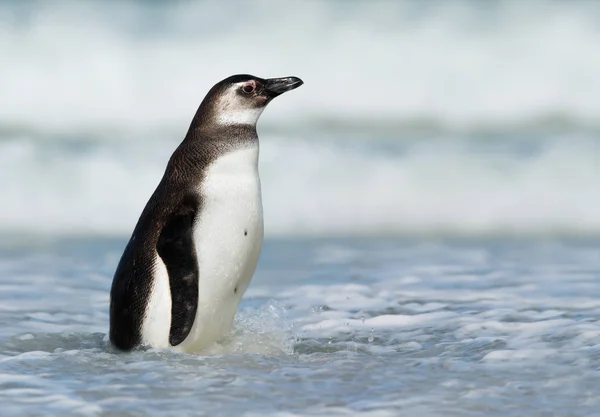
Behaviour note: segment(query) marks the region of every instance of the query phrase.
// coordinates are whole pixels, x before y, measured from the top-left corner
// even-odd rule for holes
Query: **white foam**
[[[457,143],[414,144],[403,154],[376,152],[366,147],[353,148],[351,143],[311,143],[299,141],[278,142],[263,146],[261,171],[267,233],[272,235],[367,234],[437,234],[441,233],[474,235],[497,234],[594,234],[600,232],[600,219],[595,209],[600,203],[600,193],[597,184],[600,179],[596,166],[597,143],[564,139],[540,148],[534,157],[507,153],[473,151]]]
[[[540,361],[557,354],[555,349],[521,349],[519,350],[498,350],[490,352],[483,358],[483,362],[492,362],[515,361]]]
[[[354,142],[316,138],[310,140],[289,138],[276,139],[267,133],[261,140],[260,171],[265,219],[265,235],[270,236],[407,234],[422,235],[488,235],[492,234],[523,235],[541,234],[600,235],[600,220],[596,208],[600,206],[599,175],[597,168],[597,140],[567,135],[538,145],[534,154],[523,155],[516,151],[477,150],[477,146],[452,139],[436,142],[411,143],[406,150],[403,145],[376,141],[366,145]],[[0,164],[9,175],[0,176],[2,203],[0,207],[0,232],[66,234],[106,234],[129,235],[141,211],[160,180],[169,156],[177,145],[177,138],[166,142],[144,137],[131,140],[103,142],[85,142],[78,146],[57,142],[52,148],[32,137],[22,137],[17,140],[0,142]],[[323,262],[339,262],[353,256],[351,252],[337,253],[322,252]],[[391,147],[385,153],[377,149],[381,146]]]
[[[311,331],[318,330],[320,331],[325,330],[329,332],[334,331],[344,331],[376,329],[388,329],[405,328],[415,326],[423,325],[441,320],[445,320],[452,317],[456,317],[456,313],[444,312],[436,312],[432,313],[428,313],[412,315],[387,315],[385,314],[366,319],[327,319],[311,324],[303,326],[303,330]]]
[[[289,355],[293,353],[293,347],[295,340],[295,336],[293,332],[293,325],[288,316],[284,305],[271,299],[269,302],[258,309],[242,308],[236,316],[234,328],[229,337],[219,343],[214,344],[199,352],[202,355],[218,355],[239,353],[250,354],[277,355]]]

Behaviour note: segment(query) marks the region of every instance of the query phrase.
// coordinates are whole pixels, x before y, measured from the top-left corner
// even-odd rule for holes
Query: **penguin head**
[[[274,98],[303,84],[302,80],[296,77],[289,77],[265,79],[245,74],[240,74],[229,77],[216,84],[208,93],[201,107],[206,107],[211,116],[209,121],[222,125],[255,125],[267,104]]]

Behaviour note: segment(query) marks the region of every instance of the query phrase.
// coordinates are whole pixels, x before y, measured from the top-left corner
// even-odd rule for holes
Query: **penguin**
[[[230,332],[238,306],[252,278],[261,252],[263,240],[263,215],[258,167],[259,145],[256,124],[265,107],[276,97],[302,85],[303,81],[296,77],[263,79],[252,75],[242,74],[231,76],[219,82],[211,88],[197,109],[184,139],[171,156],[160,182],[144,208],[125,248],[115,271],[110,292],[110,319],[109,340],[118,350],[127,351],[140,347],[196,352],[222,339]]]

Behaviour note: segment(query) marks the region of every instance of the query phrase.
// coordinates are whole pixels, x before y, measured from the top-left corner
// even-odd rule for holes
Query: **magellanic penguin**
[[[265,107],[272,99],[303,84],[301,79],[294,77],[263,79],[249,75],[234,75],[216,84],[208,93],[198,108],[185,138],[171,156],[162,179],[144,208],[116,269],[110,295],[110,341],[118,349],[127,351],[139,346],[158,348],[173,348],[186,352],[197,351],[221,339],[230,331],[239,303],[249,284],[256,268],[263,241],[263,218],[258,164],[259,144],[256,128],[257,121]]]

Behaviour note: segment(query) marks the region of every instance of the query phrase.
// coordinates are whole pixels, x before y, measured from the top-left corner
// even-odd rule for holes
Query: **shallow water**
[[[48,241],[37,245],[25,242],[19,247],[0,252],[0,394],[3,415],[183,415],[351,415],[390,416],[419,414],[423,416],[486,415],[508,416],[595,415],[600,408],[600,365],[600,289],[597,284],[600,249],[599,240],[574,241],[508,240],[433,241],[390,239],[319,240],[267,240],[255,277],[244,299],[231,338],[199,355],[147,350],[125,354],[114,351],[107,343],[109,289],[112,273],[125,242],[120,239],[87,239]]]

